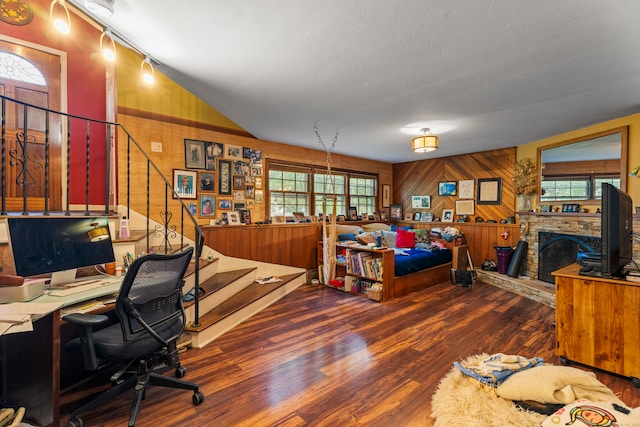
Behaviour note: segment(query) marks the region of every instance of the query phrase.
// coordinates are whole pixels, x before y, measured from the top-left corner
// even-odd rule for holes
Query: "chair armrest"
[[[98,369],[100,365],[100,361],[97,356],[92,333],[92,328],[95,326],[107,323],[109,321],[109,317],[105,315],[97,315],[78,313],[72,313],[65,316],[62,319],[72,324],[79,326],[80,330],[79,336],[79,340],[83,358],[84,365],[87,370],[94,371]],[[68,344],[72,343],[76,340],[72,340]]]
[[[62,319],[70,323],[81,326],[95,326],[103,324],[109,320],[108,316],[104,315],[98,315],[78,313],[72,313],[62,317]]]

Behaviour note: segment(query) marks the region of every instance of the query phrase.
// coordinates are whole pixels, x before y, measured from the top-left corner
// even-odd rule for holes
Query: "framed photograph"
[[[213,191],[215,190],[214,181],[214,177],[213,173],[207,172],[200,172],[199,175],[199,189],[202,191]]]
[[[230,210],[232,201],[229,199],[218,199],[218,209],[223,210]]]
[[[245,177],[241,175],[234,175],[233,178],[233,190],[243,190],[245,187]]]
[[[454,218],[454,210],[452,209],[443,209],[442,217],[442,221],[445,222],[453,222]]]
[[[413,219],[413,215],[411,213],[407,212],[406,214],[405,212],[405,220],[408,221],[409,221]],[[364,216],[363,214],[363,218],[364,220]]]
[[[231,161],[227,160],[219,160],[218,167],[218,193],[221,195],[232,195],[232,183],[231,181],[232,177],[232,165]]]
[[[562,212],[578,212],[579,210],[579,204],[563,204],[562,207]]]
[[[256,203],[263,203],[264,201],[264,195],[263,190],[256,190],[258,189],[254,190],[254,199]]]
[[[475,211],[474,201],[472,200],[458,200],[457,199],[456,204],[455,212],[457,212],[457,215],[474,215]]]
[[[430,196],[412,196],[412,203],[411,207],[415,209],[430,209]]]
[[[372,221],[376,219],[376,215],[374,214],[369,214],[368,216],[368,220],[371,221]]]
[[[413,219],[415,221],[420,221],[421,219],[421,212],[414,212]]]
[[[234,170],[234,175],[238,175],[249,176],[250,174],[250,168],[248,163],[243,161],[235,161],[233,162]]]
[[[248,209],[241,209],[239,212],[240,218],[240,222],[244,224],[251,224],[251,211]]]
[[[252,166],[251,167],[251,175],[254,176],[261,176],[263,175],[263,171],[262,167]]]
[[[247,185],[245,188],[245,197],[248,199],[254,199],[255,193],[255,189],[253,185]]]
[[[262,177],[254,177],[254,184],[256,189],[262,189]]]
[[[390,206],[390,219],[393,220],[402,220],[403,218],[403,206],[400,204],[395,204]]]
[[[237,200],[236,201],[240,200],[244,200],[246,195],[245,190],[233,190],[233,200]]]
[[[228,221],[229,225],[237,225],[241,224],[240,220],[240,216],[239,212],[235,211],[231,212],[230,211],[227,215],[228,217]]]
[[[295,222],[299,223],[303,222],[306,222],[305,216],[303,212],[293,212],[294,223]]]
[[[247,147],[243,147],[242,150],[242,157],[246,159],[250,159],[251,149],[252,148]]]
[[[242,147],[228,144],[226,144],[224,148],[225,148],[224,157],[228,159],[238,159],[236,160],[242,159]]]
[[[216,159],[223,156],[224,150],[224,144],[215,142],[205,142],[205,170],[216,171]]]
[[[349,208],[348,215],[350,220],[358,220],[357,207],[352,206],[350,207]]]
[[[182,170],[174,169],[173,174],[173,183],[174,189],[180,198],[187,199],[196,199],[197,172],[193,171]]]
[[[184,141],[185,164],[185,168],[192,169],[205,169],[205,142],[196,140],[186,139]]]
[[[200,196],[200,216],[215,216],[215,205],[216,199],[214,196],[210,196],[206,195],[207,196]]]
[[[440,181],[438,184],[438,195],[441,196],[456,196],[457,194],[457,182],[455,181]]]
[[[431,212],[422,212],[421,215],[420,221],[423,222],[429,222],[433,221],[433,213]]]
[[[261,167],[262,165],[262,150],[252,149],[250,152],[250,157],[249,157],[251,165],[254,166]]]
[[[540,211],[543,212],[551,212],[551,205],[540,205]]]
[[[246,208],[246,204],[243,202],[233,202],[233,210],[235,211],[239,211]]]
[[[346,216],[342,214],[339,215],[338,214],[336,220],[339,221],[344,221],[346,220]]]
[[[194,203],[189,203],[188,205],[188,209],[191,215],[196,216],[197,214],[197,205]]]
[[[490,205],[501,205],[502,187],[502,178],[478,178],[477,181],[478,188],[477,193],[477,204]]]
[[[474,194],[475,180],[459,180],[458,183],[458,197],[461,199],[474,199]]]
[[[382,184],[382,206],[386,208],[390,207],[390,185],[386,184]]]
[[[284,216],[276,216],[272,217],[272,222],[276,224],[282,224],[286,223],[286,217]]]

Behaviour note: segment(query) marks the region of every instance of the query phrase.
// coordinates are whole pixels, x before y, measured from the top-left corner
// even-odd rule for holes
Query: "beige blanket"
[[[540,365],[523,371],[515,373],[507,378],[504,382],[497,387],[497,394],[501,397],[512,400],[531,400],[543,403],[568,404],[580,398],[588,399],[594,402],[608,402],[626,406],[611,390],[599,381],[594,373],[567,366],[545,365]]]

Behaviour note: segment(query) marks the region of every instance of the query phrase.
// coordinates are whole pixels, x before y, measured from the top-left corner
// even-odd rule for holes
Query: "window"
[[[273,161],[269,163],[268,182],[269,196],[268,201],[269,205],[268,210],[270,216],[292,216],[294,212],[302,212],[306,215],[323,213],[323,202],[325,213],[333,213],[334,191],[336,196],[336,215],[346,215],[349,206],[356,206],[360,214],[364,212],[371,213],[376,212],[378,180],[376,176],[340,170],[332,170],[330,176],[326,169],[309,166],[287,164]]]
[[[349,181],[350,205],[357,207],[357,213],[374,213],[376,210],[376,197],[377,179],[365,177],[358,177],[352,175]]]
[[[7,52],[0,52],[0,77],[18,81],[40,85],[47,85],[43,75],[32,63],[21,57]]]
[[[541,186],[542,190],[541,201],[553,201],[558,200],[563,201],[576,200],[601,199],[601,184],[604,182],[609,183],[619,188],[620,186],[620,176],[574,176],[572,177],[546,177]]]

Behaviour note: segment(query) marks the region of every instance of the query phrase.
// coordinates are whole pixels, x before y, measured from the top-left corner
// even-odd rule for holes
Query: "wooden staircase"
[[[202,348],[243,321],[267,307],[306,282],[306,270],[299,268],[260,262],[225,256],[210,248],[205,246],[200,259],[200,286],[198,324],[195,324],[195,305],[193,301],[186,300],[184,304],[187,317],[187,327],[182,342],[191,347]],[[134,252],[132,248],[141,246],[137,241],[148,238],[147,232],[132,230],[130,239],[123,241],[114,240],[114,253]],[[195,272],[193,260],[185,275],[185,284],[183,290],[185,296],[194,292]],[[262,285],[254,281],[259,275],[280,277],[281,281]],[[173,244],[174,251],[181,250],[181,245]]]

